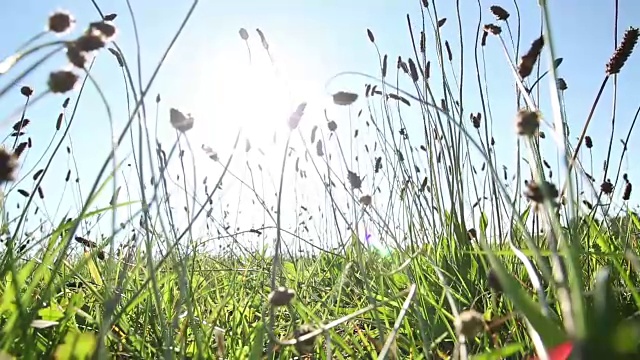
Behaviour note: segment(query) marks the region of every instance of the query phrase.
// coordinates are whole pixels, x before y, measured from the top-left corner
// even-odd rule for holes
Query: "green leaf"
[[[519,343],[511,343],[499,348],[492,351],[481,354],[478,354],[470,358],[473,360],[498,360],[509,357],[515,355],[523,350],[523,345]]]
[[[265,331],[265,327],[263,322],[259,322],[256,327],[255,331],[256,335],[254,339],[249,359],[252,360],[257,359],[261,359],[263,351],[263,347]]]
[[[40,329],[48,328],[60,324],[56,321],[51,321],[47,320],[37,319],[38,320],[33,320],[31,323],[31,327],[35,328]]]
[[[93,334],[87,333],[68,333],[65,339],[65,343],[61,345],[56,349],[55,356],[55,360],[82,360],[91,358],[96,346],[96,340]]]

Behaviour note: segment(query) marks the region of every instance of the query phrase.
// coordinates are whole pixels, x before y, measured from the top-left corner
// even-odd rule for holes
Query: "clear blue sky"
[[[377,52],[367,38],[366,29],[372,29],[381,52],[393,58],[412,56],[405,16],[410,12],[417,28],[420,1],[363,1],[277,0],[269,1],[242,0],[231,2],[201,1],[194,15],[156,80],[147,103],[152,129],[155,110],[154,97],[161,93],[160,131],[168,148],[171,134],[168,118],[168,107],[175,107],[195,115],[197,125],[189,135],[198,160],[198,182],[207,174],[211,183],[220,168],[207,162],[199,147],[205,144],[219,150],[223,160],[229,154],[228,146],[234,136],[233,125],[244,123],[252,143],[267,146],[276,127],[284,134],[287,114],[301,101],[309,101],[309,106],[302,125],[306,131],[315,124],[324,125],[322,109],[331,103],[324,82],[338,72],[353,70],[374,75],[378,73]],[[614,2],[569,0],[551,2],[556,55],[565,59],[558,71],[570,88],[564,93],[573,144],[604,75],[605,65],[614,49]],[[69,10],[78,20],[75,36],[90,22],[99,18],[90,0],[43,2],[35,0],[4,3],[0,31],[3,35],[0,57],[7,56],[22,43],[44,27],[48,15],[57,8]],[[90,89],[80,105],[70,134],[80,173],[80,183],[85,197],[109,149],[110,141],[109,126],[103,106],[94,90]],[[132,1],[141,41],[142,75],[144,84],[189,7],[190,1],[159,0],[155,1]],[[514,164],[513,83],[497,40],[489,37],[486,55],[494,128],[500,163]],[[465,112],[480,111],[472,52],[477,19],[482,15],[483,23],[494,22],[488,6],[498,4],[509,10],[515,26],[516,12],[512,1],[490,2],[460,1],[465,51]],[[34,146],[26,161],[24,172],[42,155],[55,129],[55,122],[64,96],[50,96],[29,110],[28,116],[32,121],[27,133],[33,138]],[[625,67],[619,80],[619,102],[613,159],[621,148],[619,139],[624,137],[639,103],[633,98],[640,75],[640,56],[634,54]],[[254,30],[260,27],[266,34],[286,86],[266,86],[279,79],[266,77],[250,94],[241,99],[237,92],[247,88],[242,85],[262,72],[259,64],[249,72],[245,43],[237,35],[241,26],[249,30],[254,63],[267,63]],[[94,75],[109,100],[118,132],[126,120],[126,103],[120,71],[111,55],[105,52],[97,60]],[[42,183],[47,197],[46,208],[52,217],[56,211],[57,198],[62,198],[58,218],[75,207],[71,189],[61,187],[70,162],[63,150],[56,159],[53,172]],[[131,21],[125,1],[97,1],[105,13],[118,13],[116,23],[120,30],[117,40],[131,64],[135,63],[135,46]],[[595,141],[595,149],[605,149],[610,129],[610,106],[612,94],[609,86],[589,130]],[[536,1],[518,1],[523,22],[522,47],[526,48],[539,32],[539,14]],[[437,4],[440,17],[449,19],[443,30],[444,38],[451,42],[455,58],[459,55],[455,2],[441,1]],[[627,27],[639,25],[640,4],[635,0],[621,0],[618,39]],[[65,66],[64,56],[57,56],[24,82],[39,91],[45,87],[47,71]],[[24,101],[17,89],[1,100],[0,119],[4,119]],[[363,85],[369,80],[349,76],[337,82],[328,92],[344,89],[362,93]],[[259,125],[239,118],[260,116],[264,105],[272,110]],[[639,151],[637,134],[631,136],[628,150],[635,155]],[[639,184],[640,174],[634,167],[628,170],[631,182]],[[600,170],[605,154],[595,152],[593,165]],[[133,182],[135,177],[133,170],[125,168],[123,179]],[[548,83],[543,82],[541,98],[548,99]],[[546,100],[541,105],[547,116],[552,117]],[[30,188],[30,177],[17,187]],[[273,105],[274,97],[283,99],[281,104]],[[127,145],[119,157],[128,155]],[[0,78],[0,86],[7,81],[7,76]],[[272,155],[280,162],[280,151]],[[8,208],[13,216],[17,215],[15,208]],[[546,57],[542,68],[548,68]]]

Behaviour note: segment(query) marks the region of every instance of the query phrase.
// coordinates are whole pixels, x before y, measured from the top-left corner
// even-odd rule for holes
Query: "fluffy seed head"
[[[308,354],[312,352],[315,344],[316,337],[315,336],[308,339],[301,341],[297,341],[294,346],[296,350],[299,354]],[[305,335],[315,331],[315,329],[312,325],[304,324],[295,329],[293,336],[297,339]]]
[[[454,325],[457,333],[464,336],[468,339],[472,339],[484,329],[485,325],[483,315],[478,312],[474,310],[466,310],[461,312],[454,322]]]
[[[291,289],[288,289],[284,287],[280,287],[270,293],[268,299],[270,304],[277,307],[281,306],[285,306],[289,304],[291,300],[295,298],[295,291]]]
[[[64,11],[58,11],[49,16],[48,22],[48,30],[54,33],[62,34],[71,30],[73,25],[75,24],[75,20],[72,15],[68,12]]]
[[[543,203],[546,197],[550,199],[554,199],[558,197],[559,193],[557,187],[552,183],[545,181],[541,184],[536,183],[535,181],[530,181],[532,182],[527,183],[527,187],[525,191],[525,196],[531,201],[539,204]]]
[[[65,93],[73,89],[79,77],[74,73],[70,71],[65,70],[61,70],[50,73],[48,81],[48,87],[52,93]]]
[[[530,110],[523,109],[518,112],[516,119],[516,126],[518,135],[531,136],[535,135],[539,127],[540,122],[538,113]]]

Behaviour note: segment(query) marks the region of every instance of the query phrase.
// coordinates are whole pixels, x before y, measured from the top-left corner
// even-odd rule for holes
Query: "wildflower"
[[[573,349],[573,344],[568,341],[563,343],[556,346],[548,351],[548,356],[549,360],[565,360],[569,359]],[[536,355],[530,359],[533,360],[540,360]]]

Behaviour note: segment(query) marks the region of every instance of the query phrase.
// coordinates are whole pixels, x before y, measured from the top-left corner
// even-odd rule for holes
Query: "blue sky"
[[[345,116],[344,109],[331,108],[329,93],[339,90],[348,90],[360,93],[368,80],[352,76],[341,78],[325,90],[325,82],[341,71],[358,71],[374,75],[379,73],[377,51],[367,38],[366,28],[373,30],[379,50],[394,59],[401,54],[405,59],[413,54],[407,30],[406,13],[411,14],[416,30],[418,25],[420,1],[363,1],[278,0],[268,1],[241,0],[232,2],[201,1],[192,19],[162,69],[147,100],[151,129],[155,124],[155,95],[161,94],[159,130],[166,149],[173,136],[168,119],[169,108],[174,107],[194,115],[197,125],[188,135],[195,152],[198,182],[205,176],[212,180],[221,168],[209,161],[199,148],[204,144],[216,149],[225,160],[237,127],[241,124],[254,147],[269,147],[273,131],[286,135],[287,116],[301,100],[310,103],[301,125],[306,134],[314,124],[324,126],[323,109],[328,106],[331,116]],[[573,144],[604,75],[605,66],[615,47],[613,2],[568,0],[551,2],[556,55],[565,59],[558,72],[568,83],[565,100]],[[80,185],[85,197],[109,149],[111,140],[108,119],[95,90],[90,86],[78,109],[71,131],[72,146],[80,173]],[[3,40],[0,57],[7,56],[23,42],[44,28],[48,14],[57,9],[70,10],[78,20],[74,35],[99,16],[90,1],[50,1],[24,0],[3,5],[4,18],[0,25]],[[190,1],[159,0],[155,1],[132,1],[141,43],[142,78],[144,85],[190,6]],[[495,136],[500,163],[514,164],[514,85],[498,40],[490,37],[485,51]],[[473,59],[473,46],[478,18],[482,15],[482,23],[494,22],[488,6],[501,5],[511,12],[515,32],[516,13],[513,2],[460,2],[465,54],[465,108],[467,113],[481,110],[477,97]],[[64,96],[49,96],[31,108],[26,116],[32,120],[27,132],[34,139],[34,147],[25,162],[24,174],[46,152]],[[76,177],[75,167],[63,150],[55,159],[54,169],[43,182],[47,213],[60,217],[79,206],[71,190],[62,180],[70,167]],[[98,56],[93,74],[105,93],[114,114],[114,125],[119,132],[126,120],[126,101],[121,72],[111,55],[105,52]],[[625,67],[619,80],[619,101],[613,159],[621,148],[619,139],[625,136],[638,105],[632,94],[640,77],[640,58],[635,53]],[[126,1],[97,1],[105,13],[118,13],[116,21],[120,31],[116,40],[131,64],[135,64],[136,52],[131,22]],[[612,87],[608,86],[589,131],[595,142],[594,150],[604,149],[610,130]],[[518,2],[522,19],[522,46],[524,51],[539,32],[540,17],[536,1]],[[436,2],[439,17],[449,18],[442,31],[443,37],[451,42],[455,60],[459,54],[455,2]],[[622,0],[619,5],[618,40],[628,26],[638,26],[639,4],[634,0]],[[56,56],[22,83],[34,86],[36,93],[45,86],[47,71],[66,66],[64,56]],[[17,89],[0,100],[0,119],[5,119],[22,104],[23,100]],[[254,28],[261,28],[268,38],[280,75],[274,75]],[[249,30],[252,58],[250,65],[245,44],[237,34],[241,26]],[[547,83],[541,87],[541,108],[550,119]],[[125,166],[118,185],[134,182],[135,172]],[[629,142],[629,153],[638,154],[638,136],[633,134]],[[274,151],[267,158],[278,171],[281,151]],[[593,165],[600,170],[605,153],[595,152]],[[556,163],[550,137],[545,149],[551,163]],[[232,181],[227,179],[223,194],[234,197]],[[237,160],[265,161],[253,152]],[[634,167],[626,169],[632,182],[640,177]],[[117,155],[121,158],[130,154],[126,144]],[[29,188],[31,176],[17,188]],[[0,77],[0,86],[14,75]],[[301,185],[299,192],[314,191]],[[57,202],[50,199],[62,199],[56,214]],[[13,216],[17,215],[15,208],[8,208]],[[545,56],[542,69],[549,67]],[[358,101],[356,109],[365,105]]]

